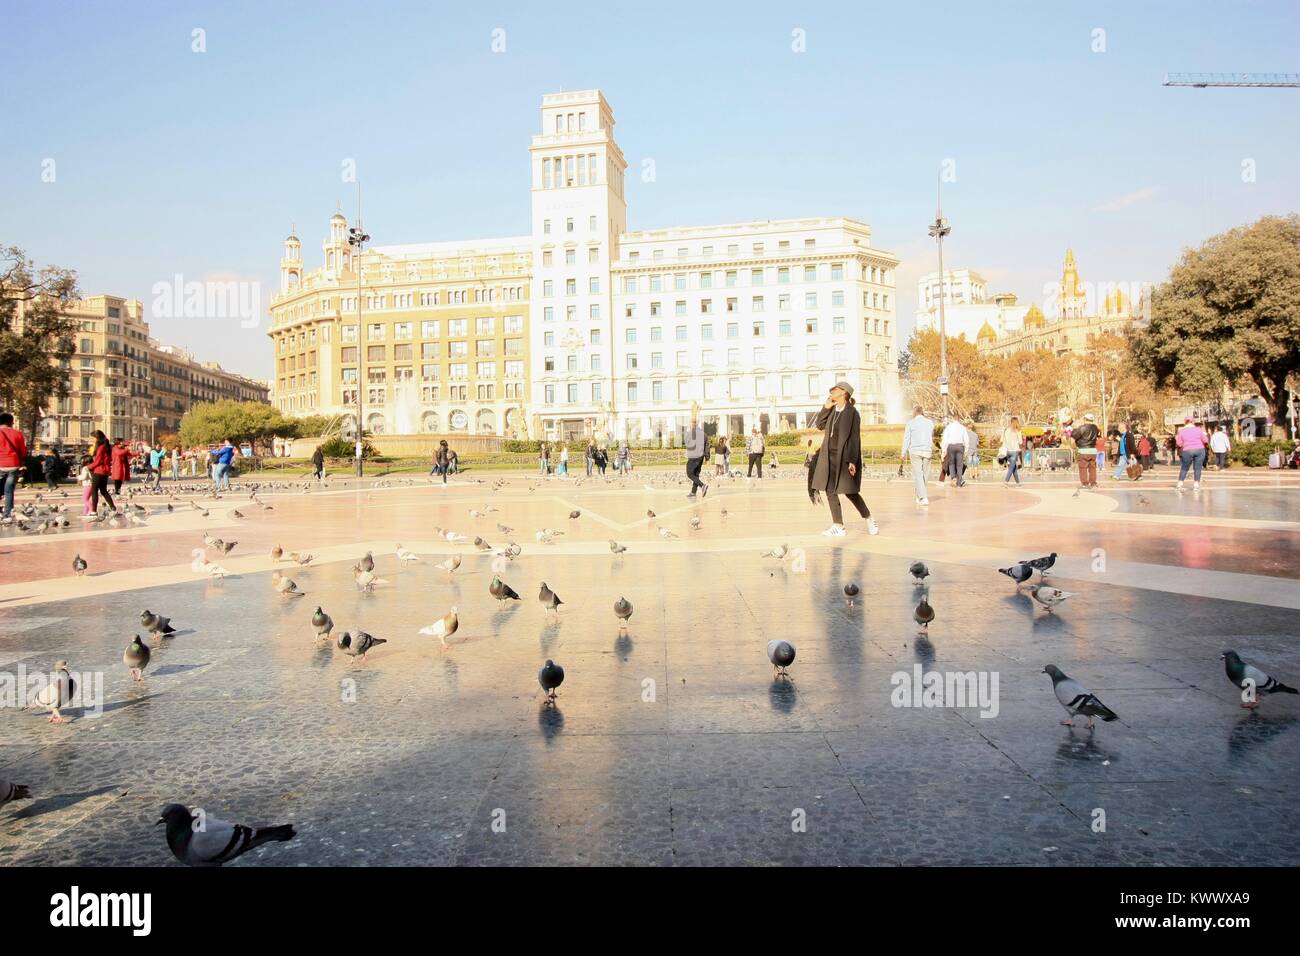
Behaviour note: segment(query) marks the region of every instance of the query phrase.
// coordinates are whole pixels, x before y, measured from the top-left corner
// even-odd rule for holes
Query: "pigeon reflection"
[[[626,660],[633,650],[634,644],[629,635],[625,627],[620,629],[614,643],[614,649],[616,654]]]
[[[558,637],[560,632],[560,626],[558,618],[554,618],[548,623],[544,624],[539,636],[539,646],[543,653],[547,654],[551,651],[551,647]]]
[[[1278,717],[1261,715],[1256,709],[1240,715],[1230,730],[1228,741],[1229,756],[1235,761],[1246,760],[1253,756],[1257,749],[1293,729],[1298,719],[1293,716]]]
[[[443,657],[442,660],[444,676],[444,682],[447,688],[453,692],[458,691],[459,677],[459,668],[457,663],[451,658]]]
[[[1068,763],[1091,762],[1109,760],[1112,765],[1120,760],[1116,755],[1097,746],[1095,732],[1082,728],[1083,737],[1075,736],[1075,728],[1072,726],[1067,729],[1065,738],[1060,743],[1057,750],[1057,760]]]
[[[914,641],[914,652],[916,660],[925,667],[933,664],[936,659],[936,649],[932,642],[925,635],[918,635]]]
[[[559,706],[555,703],[544,703],[538,710],[538,725],[544,739],[548,745],[552,744],[555,737],[563,730],[564,718]]]
[[[795,687],[792,680],[774,679],[769,686],[769,701],[774,711],[783,714],[791,713],[795,705],[797,697]]]

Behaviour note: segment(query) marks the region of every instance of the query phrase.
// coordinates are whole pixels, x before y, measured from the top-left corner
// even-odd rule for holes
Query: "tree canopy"
[[[67,316],[68,305],[79,296],[76,272],[56,266],[43,266],[39,270],[21,247],[0,247],[0,407],[13,411],[23,430],[30,436],[54,399],[63,398],[69,394],[68,372],[64,366],[75,350],[76,321]]]
[[[1267,216],[1252,224],[1215,235],[1196,248],[1186,250],[1168,278],[1153,294],[1151,324],[1133,337],[1134,356],[1156,385],[1172,385],[1189,397],[1203,399],[1216,398],[1225,383],[1235,386],[1250,381],[1268,404],[1277,433],[1286,418],[1286,384],[1288,376],[1300,372],[1300,216]]]
[[[201,403],[194,406],[183,416],[180,426],[180,438],[185,445],[205,445],[218,443],[228,438],[234,443],[249,442],[255,446],[268,444],[272,438],[297,436],[297,422],[286,417],[273,406],[257,402],[241,402],[226,400],[214,403]]]

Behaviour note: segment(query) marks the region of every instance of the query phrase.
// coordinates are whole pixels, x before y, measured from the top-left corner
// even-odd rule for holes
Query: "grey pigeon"
[[[358,565],[362,571],[369,572],[373,572],[375,565],[373,558],[372,552],[368,551],[366,554],[361,560]]]
[[[768,642],[767,647],[767,655],[774,667],[775,674],[782,676],[787,676],[787,669],[794,662],[796,653],[794,645],[790,641],[776,639]]]
[[[74,557],[72,564],[74,572],[79,576],[83,575],[89,565],[78,553]]]
[[[632,604],[625,597],[621,596],[614,604],[614,611],[616,615],[621,621],[625,622],[630,619],[634,609]]]
[[[574,510],[569,513],[568,517],[575,520],[580,518],[581,514],[580,510]]]
[[[13,800],[30,799],[29,786],[15,784],[0,778],[0,806]]]
[[[920,561],[917,561],[909,566],[909,571],[914,579],[915,583],[920,584],[924,583],[924,579],[931,573],[925,563]]]
[[[860,592],[859,586],[853,583],[850,583],[845,585],[843,590],[851,605],[853,604],[857,596]]]
[[[355,636],[345,631],[338,640],[337,646],[347,654],[355,658],[364,658],[370,649],[380,644],[387,643],[386,639],[376,638],[366,632],[358,630]]]
[[[928,625],[933,622],[935,615],[934,610],[923,597],[918,604],[914,612],[914,619],[920,627],[919,634],[928,634]]]
[[[1044,576],[1054,565],[1057,555],[1056,551],[1046,556],[1021,562],[1040,572]]]
[[[1103,704],[1091,691],[1082,684],[1066,675],[1053,664],[1045,665],[1044,672],[1052,677],[1054,692],[1058,700],[1070,715],[1069,719],[1060,722],[1073,727],[1073,717],[1080,714],[1088,717],[1088,729],[1095,727],[1095,718],[1099,717],[1108,722],[1116,720],[1118,716]]]
[[[1007,576],[1017,583],[1017,588],[1031,578],[1033,573],[1033,569],[1030,565],[1023,563],[1018,563],[1006,568],[999,569],[999,573]]]
[[[124,653],[123,662],[127,666],[129,674],[138,682],[143,680],[143,672],[149,662],[151,655],[150,648],[142,642],[140,636],[136,634]]]
[[[508,585],[499,578],[495,574],[489,586],[489,593],[499,601],[514,600],[520,600],[520,596]]]
[[[1244,660],[1234,650],[1225,650],[1220,658],[1225,662],[1225,672],[1229,680],[1236,686],[1244,690],[1249,686],[1248,681],[1253,682],[1255,697],[1247,702],[1243,694],[1243,702],[1241,706],[1252,710],[1259,706],[1259,697],[1266,694],[1281,693],[1295,694],[1300,693],[1297,689],[1283,684]]]
[[[334,625],[332,618],[318,606],[313,613],[311,622],[318,639],[322,638],[329,639]]]
[[[141,625],[154,635],[170,636],[177,630],[172,626],[170,618],[157,614],[146,608],[140,614]]]
[[[563,603],[556,593],[551,590],[545,582],[541,582],[538,599],[545,609],[558,612],[558,606]]]
[[[237,545],[238,541],[232,541],[228,542],[223,542],[220,547],[223,554],[229,554],[232,549]]]
[[[539,683],[543,690],[547,692],[547,703],[553,703],[556,697],[556,690],[563,682],[565,676],[563,667],[548,659],[540,670],[538,676]]]
[[[189,866],[219,866],[262,844],[273,841],[284,842],[293,839],[296,835],[293,826],[288,824],[261,828],[254,828],[239,824],[232,824],[209,817],[201,817],[196,828],[195,818],[189,809],[179,804],[170,804],[164,808],[158,824],[166,824],[167,843],[173,854],[179,861]]]

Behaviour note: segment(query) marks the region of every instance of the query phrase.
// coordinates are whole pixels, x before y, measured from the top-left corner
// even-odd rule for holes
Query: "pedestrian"
[[[447,477],[450,465],[450,457],[448,444],[446,440],[441,440],[438,445],[435,454],[435,472],[442,476],[442,482],[443,486],[447,486]]]
[[[0,520],[7,524],[13,522],[14,493],[21,470],[25,467],[28,450],[24,437],[19,429],[14,428],[14,416],[8,412],[0,413],[0,483],[3,487],[3,511]]]
[[[133,457],[125,440],[118,437],[115,441],[111,454],[111,476],[114,486],[114,493],[120,493],[123,482],[130,482],[130,465]]]
[[[727,468],[728,448],[726,436],[720,436],[714,450],[715,476],[721,477],[727,473]]]
[[[162,465],[166,455],[164,450],[160,444],[150,452],[150,470],[154,485],[155,490],[161,491],[162,472]]]
[[[910,459],[917,505],[927,506],[929,502],[926,485],[933,451],[933,439],[934,423],[925,416],[922,405],[915,405],[913,418],[906,425],[902,442],[901,457],[904,461]]]
[[[1008,426],[1003,432],[1001,438],[1001,446],[998,452],[998,462],[1006,464],[1007,470],[1004,479],[1004,487],[1009,487],[1013,477],[1017,485],[1021,484],[1019,473],[1021,458],[1021,450],[1024,440],[1020,427],[1019,417],[1013,416]]]
[[[1120,423],[1117,434],[1115,435],[1116,457],[1116,466],[1111,480],[1118,480],[1125,476],[1126,471],[1130,465],[1137,463],[1136,436],[1130,431],[1127,423]]]
[[[568,443],[561,445],[557,475],[567,475],[567,467],[569,458]]]
[[[695,499],[700,488],[704,489],[703,494],[707,497],[708,485],[700,477],[702,466],[707,455],[708,443],[704,429],[693,414],[684,442],[687,456],[686,474],[692,485],[687,498]]]
[[[1220,425],[1210,439],[1210,450],[1215,454],[1216,470],[1224,470],[1227,466],[1227,457],[1231,447],[1230,441],[1224,426]]]
[[[748,457],[748,467],[747,478],[752,477],[756,466],[758,471],[758,480],[762,481],[763,457],[765,450],[765,442],[764,437],[758,426],[753,426],[747,447]]]
[[[1180,454],[1180,471],[1177,486],[1178,491],[1183,491],[1186,476],[1189,470],[1193,470],[1194,480],[1193,492],[1200,492],[1202,471],[1207,453],[1208,437],[1201,426],[1189,416],[1177,433],[1175,441]]]
[[[978,452],[979,438],[974,428],[974,420],[968,419],[964,424],[967,434],[967,438],[962,467],[962,478],[964,483],[967,471],[972,471],[972,478],[978,478],[979,456]]]
[[[589,439],[585,449],[585,469],[587,477],[591,477],[595,463],[596,449],[595,444],[593,439]]]
[[[230,490],[230,474],[234,458],[238,456],[239,451],[227,437],[220,448],[215,452],[213,470],[214,491]]]
[[[152,483],[153,475],[153,450],[149,444],[142,444],[140,451],[136,453],[140,463],[145,473],[146,482],[146,486]]]
[[[597,447],[594,454],[594,462],[603,478],[606,474],[606,470],[608,462],[608,453],[606,447],[602,445]]]
[[[630,450],[626,440],[620,443],[617,460],[617,469],[624,477],[631,469]]]
[[[52,447],[46,446],[45,453],[42,457],[41,462],[42,473],[47,486],[47,490],[52,491],[56,490],[59,482],[59,469],[61,464]]]
[[[113,465],[113,447],[106,436],[100,429],[94,432],[95,443],[90,468],[92,475],[92,514],[98,512],[101,494],[111,510],[116,511],[116,506],[108,489],[108,484]]]
[[[170,451],[170,457],[171,473],[173,482],[179,482],[180,464],[179,446],[173,446]]]
[[[1152,454],[1153,452],[1153,437],[1148,434],[1143,434],[1138,438],[1137,445],[1139,461],[1142,465],[1144,470],[1150,470],[1153,466]]]
[[[81,457],[80,468],[77,475],[77,479],[82,489],[83,505],[83,516],[93,515],[95,511],[92,502],[94,491],[94,476],[91,470],[92,456],[85,455]]]
[[[450,474],[457,474],[459,470],[458,465],[458,453],[453,449],[449,449],[447,456],[447,465]]]
[[[869,535],[878,534],[879,529],[860,493],[862,473],[860,418],[853,396],[853,386],[845,381],[839,381],[831,388],[828,399],[813,421],[813,426],[824,431],[821,446],[811,464],[809,479],[810,495],[815,498],[816,492],[825,491],[833,524],[822,533],[830,538],[846,536],[839,496],[844,495],[866,521]]]
[[[317,445],[311,457],[311,461],[313,468],[313,475],[318,481],[322,481],[324,476],[324,457],[322,447]]]
[[[955,414],[950,415],[941,437],[940,444],[944,452],[944,472],[948,478],[952,479],[955,486],[960,487],[964,485],[964,460],[969,440],[968,431]],[[944,483],[944,474],[940,475],[940,483]]]
[[[549,447],[546,443],[542,443],[539,454],[539,464],[540,474],[544,477],[550,474],[550,463],[549,465],[550,453]]]
[[[1083,424],[1073,429],[1073,437],[1078,458],[1078,466],[1081,488],[1097,488],[1097,444],[1099,433],[1093,413],[1086,413]]]

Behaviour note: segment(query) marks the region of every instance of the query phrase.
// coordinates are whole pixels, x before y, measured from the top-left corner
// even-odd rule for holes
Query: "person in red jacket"
[[[130,463],[133,456],[125,440],[118,438],[114,444],[111,454],[111,475],[114,485],[114,493],[120,493],[122,484],[130,480]]]
[[[97,513],[99,505],[99,496],[103,495],[110,508],[116,511],[116,506],[108,490],[108,484],[113,462],[112,446],[103,432],[98,430],[94,433],[95,441],[90,468],[92,476],[92,511]]]
[[[27,447],[22,433],[13,427],[14,419],[12,413],[0,413],[0,483],[3,487],[3,512],[2,519],[4,523],[11,523],[14,501],[14,492],[20,471],[26,465]]]

